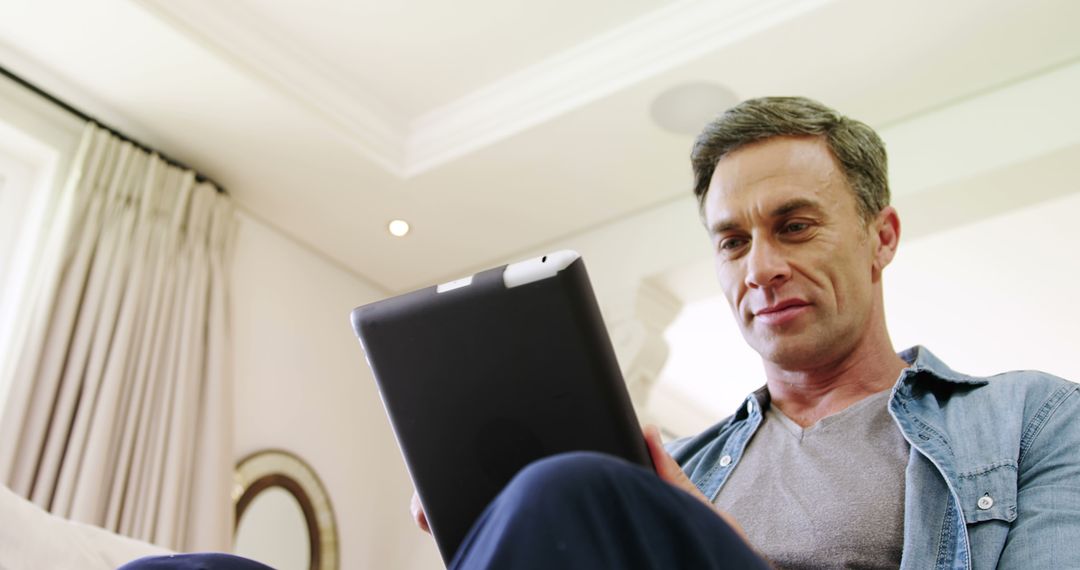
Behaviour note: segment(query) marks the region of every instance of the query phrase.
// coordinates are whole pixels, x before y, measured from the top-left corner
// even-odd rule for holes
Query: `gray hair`
[[[887,159],[884,144],[878,135],[866,124],[849,118],[814,100],[802,97],[763,97],[745,101],[729,109],[706,126],[693,145],[691,160],[695,178],[694,192],[702,209],[717,162],[727,154],[749,144],[774,137],[795,136],[816,136],[824,138],[855,196],[859,213],[868,222],[889,204],[890,198],[887,175]]]

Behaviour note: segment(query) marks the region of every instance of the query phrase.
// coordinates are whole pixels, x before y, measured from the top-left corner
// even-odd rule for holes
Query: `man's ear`
[[[892,260],[895,255],[900,236],[900,223],[898,214],[895,208],[891,206],[886,206],[876,216],[871,225],[871,229],[875,234],[876,251],[874,251],[873,276],[875,281],[880,278],[882,271]]]

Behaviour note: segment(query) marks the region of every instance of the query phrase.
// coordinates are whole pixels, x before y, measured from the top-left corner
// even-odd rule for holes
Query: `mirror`
[[[239,463],[235,475],[236,483],[233,494],[236,516],[236,526],[234,536],[234,553],[262,562],[278,570],[338,570],[338,547],[336,525],[332,509],[325,489],[312,469],[296,455],[280,450],[265,450],[248,456]]]

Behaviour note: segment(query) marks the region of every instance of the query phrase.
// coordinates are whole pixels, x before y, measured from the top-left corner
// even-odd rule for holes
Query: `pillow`
[[[94,526],[70,521],[49,513],[18,495],[5,486],[0,485],[0,545],[0,566],[6,570],[36,570],[44,568],[66,568],[92,570],[114,570],[125,562],[148,555],[169,554],[168,550],[143,542],[118,535]]]

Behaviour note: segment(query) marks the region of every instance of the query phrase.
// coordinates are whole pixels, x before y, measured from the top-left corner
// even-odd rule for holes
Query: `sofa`
[[[91,570],[113,570],[131,560],[145,556],[171,553],[167,549],[112,533],[100,528],[67,520],[49,513],[18,495],[5,486],[0,485],[0,570],[80,569]]]

